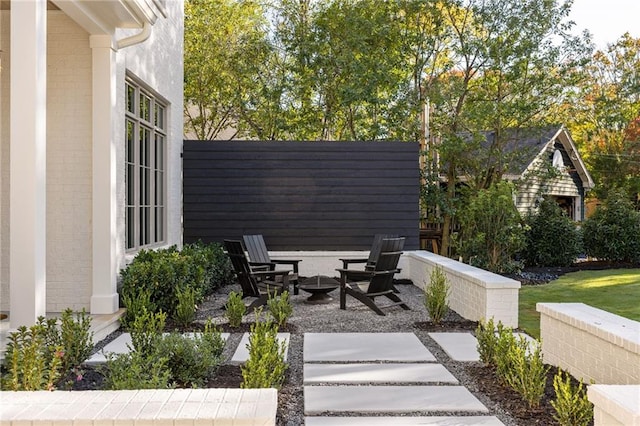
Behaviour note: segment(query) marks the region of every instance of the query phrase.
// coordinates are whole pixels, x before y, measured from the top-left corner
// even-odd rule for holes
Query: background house
[[[520,151],[519,160],[512,163],[505,177],[510,180],[518,181],[517,190],[516,205],[521,214],[525,215],[535,210],[544,196],[552,197],[566,212],[569,217],[575,221],[583,221],[585,217],[585,194],[594,186],[594,182],[584,164],[568,130],[563,126],[551,126],[553,127],[522,130],[513,137],[507,149]],[[554,170],[553,174],[549,175],[546,170]]]
[[[109,1],[64,0],[4,1],[0,2],[0,73],[0,310],[10,312],[11,328],[30,324],[46,312],[86,308],[93,314],[108,314],[118,311],[117,281],[120,268],[141,248],[181,244],[181,170],[183,87],[183,0],[113,0]]]
[[[478,149],[468,151],[469,155],[484,166],[483,172],[492,167],[502,169],[502,178],[516,183],[514,202],[522,216],[535,212],[543,197],[552,197],[566,212],[573,221],[583,221],[586,217],[585,195],[595,185],[567,129],[561,125],[547,127],[512,129],[503,129],[500,142],[496,142],[495,132],[485,132],[481,134],[479,143],[473,144],[469,135],[470,144]],[[420,237],[420,247],[436,252],[440,251],[442,240],[442,224],[436,220],[425,220],[421,222]],[[497,157],[502,161],[497,165],[495,158],[491,161],[492,154],[491,149],[495,149],[499,143],[501,155]],[[434,152],[433,164],[437,167],[439,163],[438,153]],[[471,177],[463,176],[459,185],[466,185]],[[453,232],[459,231],[459,225],[455,222],[452,227]],[[446,176],[440,175],[442,185],[446,186]]]

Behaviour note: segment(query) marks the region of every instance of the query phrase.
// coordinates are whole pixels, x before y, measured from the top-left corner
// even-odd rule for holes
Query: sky
[[[634,38],[640,38],[640,0],[574,0],[569,19],[575,22],[574,30],[580,33],[585,29],[589,30],[592,36],[597,49],[605,49],[607,45],[616,42],[627,30]]]

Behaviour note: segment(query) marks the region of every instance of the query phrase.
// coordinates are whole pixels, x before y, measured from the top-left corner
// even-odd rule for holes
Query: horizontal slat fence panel
[[[419,248],[419,183],[418,144],[406,142],[323,142],[265,141],[184,141],[183,168],[184,239],[186,243],[197,241],[220,242],[225,238],[238,239],[247,234],[263,234],[269,250],[369,250],[375,233],[395,234],[406,236],[405,249],[411,250]]]

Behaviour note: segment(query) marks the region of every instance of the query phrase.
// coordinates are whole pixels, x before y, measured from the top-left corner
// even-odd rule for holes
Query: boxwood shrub
[[[527,229],[526,236],[526,247],[523,253],[525,262],[529,266],[570,266],[582,251],[582,241],[581,234],[576,225],[553,199],[547,198],[542,201],[536,214],[531,215],[526,218]]]
[[[640,212],[635,211],[631,202],[626,198],[624,193],[619,191],[611,191],[607,200],[596,211],[593,215],[584,222],[583,228],[585,248],[587,255],[602,260],[618,262],[640,262]]]
[[[124,306],[148,294],[150,300],[147,307],[152,307],[154,311],[162,311],[173,317],[178,302],[177,291],[189,288],[194,290],[196,302],[200,301],[217,288],[232,281],[233,274],[231,265],[226,255],[219,244],[206,245],[202,243],[188,244],[180,252],[175,245],[165,249],[151,250],[140,250],[131,263],[121,271],[121,287],[120,291]]]

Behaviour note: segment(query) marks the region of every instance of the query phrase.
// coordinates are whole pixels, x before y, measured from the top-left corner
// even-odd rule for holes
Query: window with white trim
[[[125,214],[126,228],[126,250],[134,250],[163,243],[165,239],[166,215],[165,153],[166,149],[166,105],[155,95],[131,79],[126,80],[126,149],[125,160],[126,210]]]

